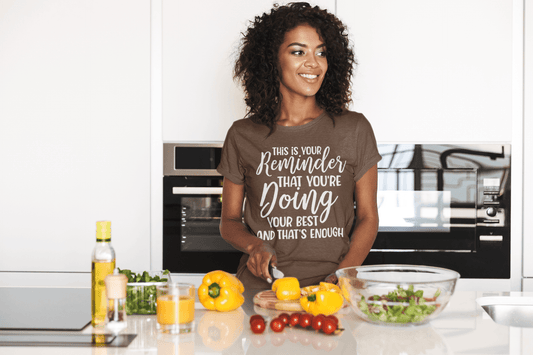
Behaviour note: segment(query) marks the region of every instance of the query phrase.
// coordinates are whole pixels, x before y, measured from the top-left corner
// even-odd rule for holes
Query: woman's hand
[[[272,277],[269,272],[269,264],[272,264],[272,266],[277,266],[277,258],[275,250],[270,245],[265,243],[259,244],[252,244],[247,247],[246,250],[249,255],[247,266],[250,271],[254,276],[259,277],[264,279],[271,284],[272,281]]]
[[[269,263],[277,267],[277,257],[274,248],[250,233],[246,226],[242,222],[242,215],[244,196],[244,186],[236,184],[225,178],[223,185],[223,196],[220,229],[222,237],[235,248],[248,254],[247,267],[254,276],[262,278],[271,283],[272,277],[269,272]]]
[[[325,282],[332,283],[332,284],[336,284],[338,283],[338,279],[335,272],[330,274],[325,278]]]

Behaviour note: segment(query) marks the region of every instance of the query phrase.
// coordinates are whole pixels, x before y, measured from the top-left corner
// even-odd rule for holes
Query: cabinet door
[[[401,0],[337,0],[337,11],[342,20],[348,24],[359,64],[353,83],[353,109],[364,113],[373,125],[378,141],[436,141],[440,142],[511,141],[512,88],[512,1],[504,0]]]
[[[246,112],[243,93],[239,85],[232,80],[233,63],[236,57],[241,33],[245,31],[248,21],[270,9],[274,3],[286,3],[290,1],[254,0],[231,0],[185,1],[163,0],[163,140],[168,142],[189,141],[223,141],[228,129],[235,120],[243,118]],[[335,13],[335,0],[323,0],[309,2]]]
[[[1,2],[0,15],[0,271],[90,272],[97,220],[112,220],[112,242],[117,254],[117,267],[146,270],[150,264],[150,3],[144,0],[45,0],[16,0]]]

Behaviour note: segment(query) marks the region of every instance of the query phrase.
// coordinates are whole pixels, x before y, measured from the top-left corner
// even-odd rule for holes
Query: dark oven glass
[[[168,269],[172,272],[192,273],[207,272],[217,269],[235,273],[242,253],[236,250],[221,237],[219,229],[222,201],[222,176],[196,176],[192,177],[182,176],[165,176],[163,186],[164,190],[163,227],[163,268]]]
[[[216,169],[220,161],[221,149],[212,147],[196,147],[198,146],[190,147],[179,146],[174,148],[175,149],[174,160],[174,169]]]
[[[378,207],[380,221],[378,235],[372,249],[377,250],[400,250],[473,252],[476,248],[476,210],[477,172],[473,169],[380,169],[378,171]]]

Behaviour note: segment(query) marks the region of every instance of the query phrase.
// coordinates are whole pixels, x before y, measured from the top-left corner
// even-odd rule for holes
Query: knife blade
[[[284,278],[284,273],[277,269],[277,267],[270,265],[270,269],[269,271],[271,275],[274,279],[277,279]]]

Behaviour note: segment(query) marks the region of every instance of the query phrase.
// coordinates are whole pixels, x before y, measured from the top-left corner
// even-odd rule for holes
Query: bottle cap
[[[126,298],[126,291],[127,283],[128,279],[126,275],[119,274],[118,269],[115,269],[113,274],[106,276],[105,281],[106,288],[106,292],[108,299],[119,299]]]
[[[99,241],[103,240],[107,241],[111,240],[111,222],[109,221],[100,221],[96,222],[96,237],[97,241]]]

